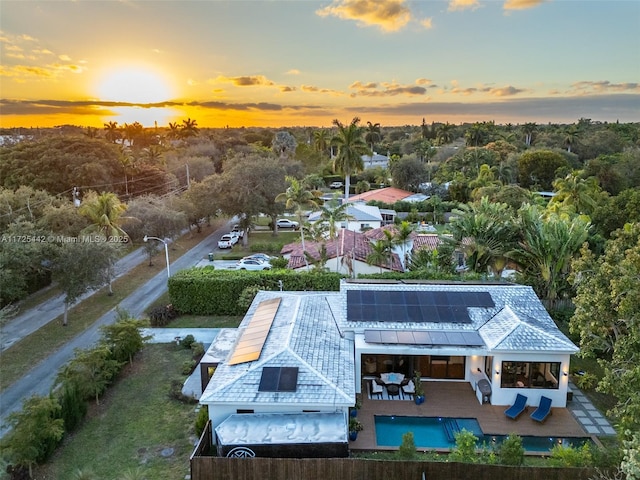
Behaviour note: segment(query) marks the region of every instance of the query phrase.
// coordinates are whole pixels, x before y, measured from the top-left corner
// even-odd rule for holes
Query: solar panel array
[[[467,308],[472,307],[491,307],[495,306],[490,294],[486,292],[432,291],[358,290],[348,290],[347,295],[347,320],[357,322],[383,322],[458,323],[462,324],[471,323]]]
[[[480,336],[476,331],[418,331],[396,330],[365,330],[364,334],[366,343],[385,344],[399,344],[429,346],[484,346],[484,342]]]
[[[261,378],[258,390],[262,392],[295,392],[297,388],[298,367],[263,367]]]
[[[275,298],[261,302],[258,306],[247,326],[241,336],[228,363],[234,365],[259,359],[261,351],[276,314],[281,298]]]

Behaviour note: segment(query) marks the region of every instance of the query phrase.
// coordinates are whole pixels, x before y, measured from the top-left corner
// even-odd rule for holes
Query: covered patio
[[[366,385],[363,385],[362,406],[358,413],[358,417],[364,428],[358,435],[357,440],[350,442],[350,449],[355,450],[373,450],[396,449],[388,447],[379,447],[376,442],[374,419],[374,415],[387,415],[433,417],[476,418],[485,434],[505,435],[516,433],[521,436],[560,437],[589,437],[567,408],[552,408],[552,414],[543,424],[533,421],[528,415],[536,408],[530,405],[527,412],[514,421],[504,415],[505,406],[495,406],[488,404],[480,405],[469,382],[431,381],[423,381],[426,400],[422,405],[416,405],[413,401],[368,399]]]

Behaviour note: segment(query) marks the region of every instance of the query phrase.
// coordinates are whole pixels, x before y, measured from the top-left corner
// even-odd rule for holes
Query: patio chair
[[[415,386],[412,380],[409,380],[406,384],[402,385],[401,389],[402,387],[403,396],[405,395],[409,396],[412,400],[415,393]]]
[[[533,419],[541,423],[545,421],[548,416],[552,413],[551,408],[552,401],[549,397],[541,396],[539,405],[536,409],[530,416]]]
[[[518,393],[515,402],[509,408],[504,411],[505,415],[509,418],[515,420],[525,411],[527,404],[528,398],[523,395]]]
[[[370,387],[371,395],[374,396],[374,395],[378,398],[382,398],[383,391],[384,391],[383,387],[375,381],[371,381],[370,383]]]

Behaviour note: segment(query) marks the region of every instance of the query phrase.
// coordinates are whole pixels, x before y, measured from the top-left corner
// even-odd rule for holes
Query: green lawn
[[[185,376],[180,373],[183,363],[191,358],[191,351],[172,344],[150,344],[135,358],[134,365],[125,368],[116,383],[110,387],[98,406],[92,405],[88,417],[76,432],[68,436],[49,462],[36,470],[35,479],[42,480],[69,479],[77,469],[92,471],[96,480],[119,480],[125,472],[139,468],[143,474],[140,478],[150,480],[183,479],[189,472],[189,458],[196,440],[194,426],[196,404],[182,403],[169,396],[172,381],[184,382]],[[161,453],[173,448],[173,453],[165,458]]]

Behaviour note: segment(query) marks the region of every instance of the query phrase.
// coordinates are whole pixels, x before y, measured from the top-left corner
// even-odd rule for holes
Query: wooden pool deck
[[[513,433],[523,436],[562,437],[582,437],[589,436],[575,419],[569,410],[564,408],[553,408],[552,413],[543,424],[533,420],[528,416],[535,408],[531,407],[516,420],[511,420],[504,415],[505,406],[480,405],[470,384],[466,382],[423,382],[426,400],[421,406],[409,400],[374,400],[367,397],[367,388],[363,385],[362,406],[358,413],[358,418],[363,425],[363,430],[359,432],[357,440],[349,442],[352,450],[380,450],[391,449],[387,447],[379,447],[376,442],[374,416],[380,415],[435,417],[476,418],[485,434],[506,435]]]

